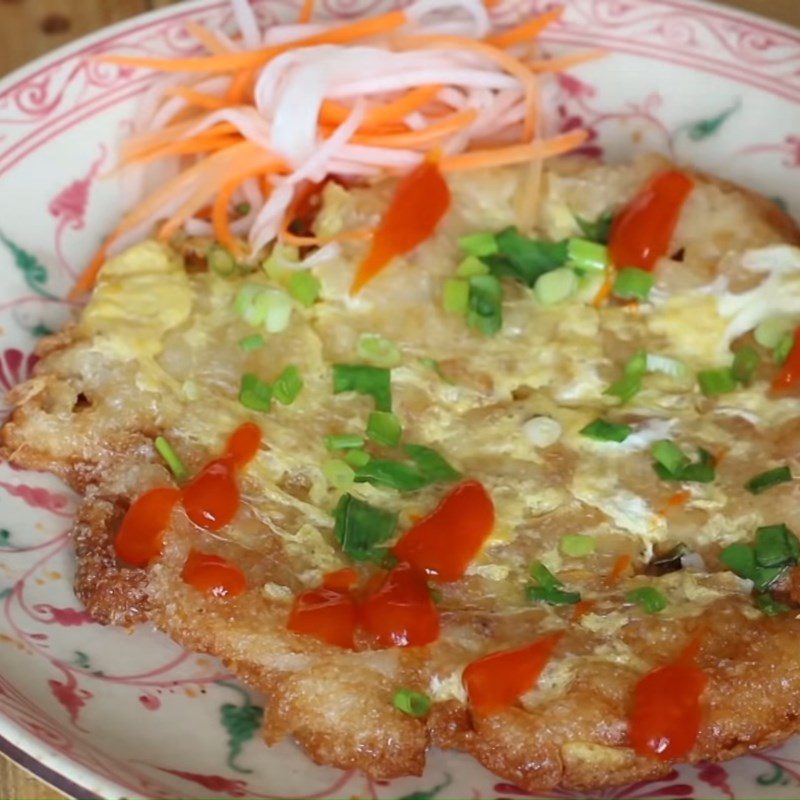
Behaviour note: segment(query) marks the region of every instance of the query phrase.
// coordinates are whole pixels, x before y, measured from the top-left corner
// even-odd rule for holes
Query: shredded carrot
[[[225,107],[228,105],[225,99],[203,93],[186,87],[176,86],[165,89],[166,94],[178,97],[185,100],[189,105],[209,110],[217,110]]]
[[[363,241],[370,239],[374,234],[374,229],[370,228],[359,228],[342,231],[329,237],[301,236],[294,234],[287,229],[283,229],[279,235],[280,240],[285,244],[298,247],[319,247],[332,242]]]
[[[613,587],[617,585],[630,567],[632,562],[632,558],[628,553],[617,558],[609,574],[606,579],[606,583],[608,587]]]
[[[411,148],[427,145],[442,137],[453,133],[464,128],[474,121],[478,114],[473,108],[449,116],[420,130],[402,133],[385,135],[355,134],[351,140],[354,144],[363,144],[380,147]]]
[[[201,57],[175,58],[177,59],[116,55],[100,55],[98,60],[123,66],[146,68],[164,72],[206,72],[210,73],[231,72],[261,66],[282,53],[298,48],[321,44],[343,44],[360,39],[387,33],[407,23],[408,19],[404,13],[398,10],[374,17],[363,19],[317,34],[294,41],[254,51],[230,53]]]
[[[123,145],[123,154],[126,158],[146,152],[150,150],[181,139],[191,138],[202,135],[239,135],[239,129],[231,123],[223,122],[212,126],[193,135],[190,133],[204,121],[200,118],[192,121],[175,124],[151,134],[140,135]]]
[[[315,8],[315,0],[304,0],[298,20],[299,23],[309,23],[313,17]]]
[[[117,238],[116,234],[111,234],[104,242],[69,292],[68,299],[73,301],[78,299],[93,288],[99,273],[107,258],[108,250]]]
[[[222,150],[234,144],[242,142],[244,138],[239,135],[206,135],[184,140],[178,140],[144,152],[128,156],[120,160],[122,165],[141,164],[169,156],[197,154]]]
[[[505,48],[522,43],[526,43],[538,36],[543,30],[563,16],[564,8],[560,6],[552,9],[520,25],[495,35],[487,37],[484,41],[496,47]]]
[[[243,70],[236,75],[231,82],[226,97],[229,104],[237,105],[242,104],[251,99],[257,77],[257,70],[253,68]]]
[[[600,49],[596,49],[587,52],[571,54],[560,57],[534,61],[529,63],[530,68],[537,73],[547,73],[562,72],[575,66],[607,56],[607,51]]]
[[[218,54],[229,52],[229,50],[221,40],[213,33],[204,26],[190,19],[186,24],[186,29],[189,34],[208,49],[211,53]]]
[[[359,130],[400,122],[411,113],[423,107],[433,100],[441,89],[440,85],[433,84],[420,86],[410,90],[394,100],[383,105],[370,109],[366,114]],[[344,122],[349,116],[353,110],[333,101],[327,100],[323,102],[320,114],[320,120],[322,124],[335,126]]]
[[[576,130],[548,140],[536,141],[526,144],[494,149],[475,151],[444,157],[441,161],[441,169],[445,172],[452,172],[497,167],[527,162],[531,160],[550,157],[570,151],[586,140],[588,132]]]
[[[683,490],[674,493],[666,500],[663,506],[658,513],[662,517],[667,515],[671,509],[679,507],[687,503],[691,496],[691,492]]]
[[[594,298],[593,297],[592,303],[593,307],[598,309],[605,305],[612,292],[615,278],[614,275],[614,271],[608,267],[604,281]]]
[[[579,622],[581,618],[592,611],[597,604],[597,601],[593,599],[585,599],[579,601],[574,607],[572,617],[572,622],[575,623]]]

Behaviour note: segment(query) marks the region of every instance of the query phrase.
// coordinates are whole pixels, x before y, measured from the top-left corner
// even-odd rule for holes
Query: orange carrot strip
[[[572,622],[577,623],[584,616],[592,611],[597,604],[597,601],[593,599],[585,599],[580,601],[573,607]]]
[[[92,289],[96,281],[98,275],[107,258],[108,250],[117,237],[113,234],[108,236],[87,267],[79,277],[75,284],[71,289],[68,295],[68,300],[76,300]]]
[[[313,17],[315,6],[315,0],[304,0],[298,20],[299,23],[309,23]]]
[[[446,172],[453,172],[509,165],[562,154],[575,148],[585,141],[588,135],[587,131],[577,130],[551,139],[489,150],[481,150],[443,157],[440,163],[441,169]]]
[[[212,32],[204,26],[190,19],[186,24],[186,29],[189,34],[208,49],[212,53],[219,55],[230,51],[221,40]]]
[[[402,121],[409,114],[421,108],[434,99],[440,90],[442,86],[433,84],[416,87],[403,94],[396,99],[385,104],[371,109],[366,113],[361,128],[376,126]],[[323,103],[320,115],[320,123],[328,125],[338,125],[344,122],[352,112],[352,109],[333,101],[326,100]]]
[[[442,137],[462,129],[471,123],[478,115],[474,109],[469,109],[451,115],[420,130],[388,135],[355,134],[351,139],[352,143],[383,147],[410,148],[426,145]]]
[[[294,41],[254,51],[230,53],[203,57],[193,57],[174,59],[116,55],[99,55],[99,60],[124,66],[145,68],[166,72],[231,72],[254,67],[258,67],[284,52],[297,48],[321,44],[339,44],[386,33],[400,27],[408,22],[406,15],[398,10],[374,17],[363,19],[317,34]]]
[[[609,52],[601,49],[596,49],[580,53],[571,54],[560,57],[529,62],[529,67],[537,73],[549,73],[562,72],[583,63],[605,57]]]
[[[617,558],[606,580],[607,586],[612,587],[616,586],[630,567],[632,562],[632,557],[628,553]]]
[[[200,118],[192,121],[179,123],[150,134],[143,134],[125,143],[123,147],[125,157],[143,152],[185,137],[204,120]],[[188,138],[205,135],[239,134],[239,130],[232,123],[222,122],[194,134]]]
[[[135,163],[141,164],[169,156],[196,154],[221,150],[243,141],[243,137],[231,135],[200,136],[191,139],[175,141],[154,149],[126,157],[121,160],[122,166]]]
[[[251,99],[257,76],[255,69],[247,69],[238,73],[233,79],[229,87],[226,95],[226,99],[230,104],[239,105]]]
[[[484,41],[496,47],[504,48],[531,40],[538,36],[543,30],[563,16],[564,8],[560,6],[554,8],[515,27],[497,34],[487,37]]]
[[[660,516],[666,516],[670,509],[679,507],[687,503],[691,497],[691,493],[689,491],[684,490],[676,492],[669,497],[662,508],[658,512]]]
[[[363,241],[371,238],[374,234],[374,229],[368,228],[359,228],[342,231],[328,237],[304,236],[298,236],[287,229],[283,229],[279,235],[280,240],[285,244],[297,247],[319,247],[332,242]]]
[[[478,42],[464,37],[440,35],[430,35],[428,36],[419,36],[399,37],[396,41],[397,45],[426,46],[474,52],[493,61],[520,81],[524,87],[526,100],[526,110],[524,124],[524,136],[526,141],[532,139],[534,134],[537,110],[536,106],[537,94],[537,78],[530,68],[519,59],[500,49],[484,42]]]
[[[177,86],[175,87],[169,87],[165,90],[165,94],[178,97],[185,100],[189,104],[196,107],[211,110],[216,110],[226,107],[227,103],[224,99],[200,92],[187,87]]]
[[[600,308],[606,303],[612,292],[615,278],[614,275],[614,270],[609,268],[603,283],[592,301],[593,308]]]

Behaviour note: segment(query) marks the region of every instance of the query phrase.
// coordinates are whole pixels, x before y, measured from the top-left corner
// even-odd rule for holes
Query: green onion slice
[[[767,616],[774,616],[791,611],[789,606],[777,600],[769,592],[758,592],[755,597],[755,601],[758,608]]]
[[[457,267],[455,275],[459,278],[469,278],[478,275],[485,275],[490,273],[489,267],[485,263],[475,256],[468,256]]]
[[[690,463],[689,459],[675,443],[669,440],[662,440],[655,443],[652,448],[651,452],[655,460],[666,469],[669,473],[674,474],[678,473],[683,468]]]
[[[498,332],[502,327],[502,311],[503,291],[499,280],[492,275],[476,275],[469,279],[469,287],[467,321],[470,327],[486,335],[492,335]]]
[[[534,289],[535,296],[542,305],[555,305],[566,301],[576,293],[578,288],[578,278],[574,270],[566,267],[553,270],[542,275],[537,279]]]
[[[374,366],[385,368],[392,368],[398,366],[402,360],[401,352],[395,343],[381,335],[368,333],[360,335],[357,345],[357,353],[360,358]]]
[[[392,400],[391,389],[391,375],[388,369],[368,365],[336,364],[333,368],[333,390],[335,394],[351,391],[374,397],[377,409],[383,411],[391,411]]]
[[[365,441],[364,437],[358,434],[334,434],[323,437],[327,449],[332,450],[343,450],[359,448],[363,447]]]
[[[304,383],[297,367],[292,365],[285,368],[273,384],[272,390],[274,398],[283,405],[291,405],[299,395],[303,388]]]
[[[450,278],[445,281],[442,300],[443,308],[447,313],[465,316],[469,309],[469,302],[470,288],[469,283],[466,279],[458,278]]]
[[[372,561],[381,562],[386,554],[387,548],[382,546],[395,535],[398,523],[398,514],[374,507],[348,494],[344,494],[340,499],[334,513],[334,535],[341,545],[343,552],[356,561]]]
[[[593,221],[589,221],[575,214],[575,220],[586,238],[594,242],[605,244],[609,243],[613,219],[613,214],[610,212],[606,212]]]
[[[765,591],[783,575],[787,568],[786,566],[764,567],[757,563],[755,548],[742,543],[735,543],[725,548],[720,555],[720,560],[732,571],[740,577],[753,581],[757,590]]]
[[[240,339],[238,344],[240,349],[245,353],[254,351],[260,349],[265,346],[266,341],[261,334],[256,333],[242,338]]]
[[[566,241],[552,242],[528,238],[520,233],[516,228],[508,228],[495,235],[498,251],[495,255],[489,256],[486,260],[493,274],[498,277],[507,277],[515,279],[530,287],[534,286],[538,278],[543,274],[566,264],[568,256],[568,246]]]
[[[567,255],[568,263],[577,270],[583,272],[604,272],[610,263],[608,248],[604,245],[586,239],[572,238],[567,241]]]
[[[612,291],[615,296],[622,299],[635,300],[643,302],[647,300],[655,283],[655,278],[651,273],[637,268],[623,268],[617,273]]]
[[[540,585],[544,587],[551,588],[561,587],[563,584],[541,561],[535,561],[530,568],[530,576]]]
[[[729,393],[736,390],[738,384],[737,379],[732,368],[719,368],[700,371],[697,375],[698,383],[702,392],[707,396],[714,396]]]
[[[162,436],[158,436],[155,440],[154,444],[157,451],[162,457],[177,480],[184,480],[188,475],[188,470],[167,439]]]
[[[377,443],[389,447],[395,447],[399,445],[402,433],[402,426],[399,418],[394,414],[390,412],[375,411],[371,413],[368,419],[366,431],[368,437]]]
[[[751,383],[760,365],[761,359],[757,351],[752,346],[744,346],[735,355],[732,367],[733,374],[737,381],[745,385]]]
[[[529,600],[545,602],[550,605],[573,605],[581,601],[581,596],[579,592],[568,591],[555,587],[533,586],[528,586],[526,589],[526,595]]]
[[[329,459],[322,463],[322,470],[323,474],[330,485],[338,489],[346,489],[354,483],[355,475],[353,468],[342,459]]]
[[[346,451],[344,458],[346,463],[355,469],[359,469],[368,464],[372,457],[362,449],[351,449]]]
[[[755,543],[755,559],[758,566],[763,567],[781,567],[791,564],[796,564],[800,555],[800,543],[794,533],[784,524],[765,526],[757,528]]]
[[[225,277],[232,275],[236,269],[236,261],[233,255],[224,247],[218,244],[212,244],[207,251],[207,262],[212,271],[218,275]]]
[[[754,494],[758,494],[765,491],[774,486],[792,481],[793,477],[789,466],[782,466],[761,473],[748,480],[745,484],[745,488],[750,492]]]
[[[239,396],[239,400],[242,405],[247,408],[258,411],[269,411],[271,406],[272,392],[272,387],[253,373],[246,373],[242,376]]]
[[[561,550],[566,556],[578,558],[587,556],[593,554],[596,548],[596,542],[593,536],[581,534],[568,534],[561,537],[560,544]]]
[[[626,424],[613,423],[603,419],[597,419],[581,429],[580,434],[591,439],[604,442],[615,442],[620,443],[626,440],[632,432],[632,428]]]
[[[318,300],[321,290],[321,283],[310,270],[301,270],[292,272],[288,285],[288,290],[291,296],[305,307],[310,307]]]
[[[479,258],[496,254],[499,248],[494,234],[490,232],[478,232],[462,236],[458,241],[460,247],[467,255]]]
[[[432,449],[419,445],[406,445],[404,449],[411,459],[412,463],[383,459],[372,459],[356,472],[356,481],[398,490],[405,492],[414,491],[436,483],[454,481],[461,477],[459,472],[452,467],[446,460]]]
[[[393,699],[393,704],[396,709],[410,716],[419,718],[425,716],[429,711],[432,705],[432,701],[426,694],[408,689],[403,688],[396,692]]]
[[[653,587],[642,587],[632,590],[626,593],[626,600],[639,606],[648,614],[653,614],[661,612],[668,606],[668,602],[666,598],[660,591]]]

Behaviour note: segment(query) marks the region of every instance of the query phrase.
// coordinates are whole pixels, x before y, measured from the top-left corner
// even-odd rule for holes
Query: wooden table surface
[[[0,77],[33,58],[73,39],[112,23],[150,9],[166,6],[178,0],[0,0]],[[4,757],[0,756],[0,797],[4,800],[60,800],[64,796],[36,779]],[[718,0],[718,1],[750,10],[800,27],[800,0]]]

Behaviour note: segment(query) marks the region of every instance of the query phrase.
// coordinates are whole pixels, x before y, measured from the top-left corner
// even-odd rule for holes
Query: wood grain
[[[4,75],[17,67],[58,46],[109,24],[149,9],[168,6],[177,0],[0,0],[0,75]],[[0,798],[11,800],[63,800],[64,796],[0,755]],[[719,0],[724,4],[735,6],[800,27],[800,0]]]

